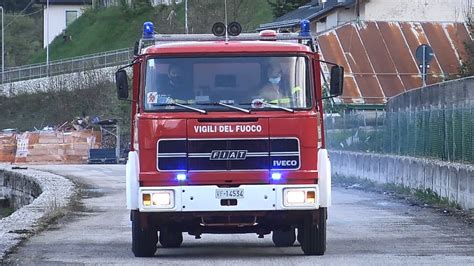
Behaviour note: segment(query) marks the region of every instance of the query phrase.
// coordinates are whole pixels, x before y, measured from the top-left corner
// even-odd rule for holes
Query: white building
[[[43,43],[45,47],[53,41],[55,37],[63,33],[63,31],[83,13],[84,9],[91,6],[91,0],[39,0],[39,3],[43,4],[44,8],[44,28],[43,33],[44,41]],[[49,1],[49,9],[47,7]]]
[[[174,3],[180,3],[184,0],[150,0],[151,4],[154,6],[160,5],[161,4],[166,5],[170,5]]]
[[[92,1],[94,5],[103,6],[101,7],[115,6],[120,5],[121,0],[94,0]],[[149,2],[152,6],[163,5],[170,5],[174,3],[180,3],[184,0],[149,0]],[[130,5],[135,0],[126,0],[126,2]]]
[[[346,22],[358,19],[366,21],[396,21],[400,22],[405,21],[432,22],[465,22],[468,18],[472,19],[473,9],[473,0],[313,0],[308,4],[286,14],[270,23],[261,24],[258,30],[270,29],[285,30],[293,30],[297,28],[300,20],[307,19],[311,21],[311,27],[314,32],[320,32],[331,29]]]
[[[91,7],[92,4],[102,6],[102,7],[115,6],[120,4],[120,0],[38,0],[38,2],[44,6],[44,28],[43,33],[44,41],[43,43],[45,47],[53,41],[55,37],[62,34],[67,27],[83,13],[85,9]],[[150,4],[153,6],[162,5],[169,5],[173,3],[181,3],[183,0],[150,0]],[[130,5],[134,0],[127,0]],[[47,4],[49,1],[49,8],[47,8]]]

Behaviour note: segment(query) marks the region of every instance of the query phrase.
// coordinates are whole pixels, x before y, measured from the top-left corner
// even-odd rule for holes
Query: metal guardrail
[[[87,55],[52,61],[47,65],[42,63],[22,66],[14,68],[11,68],[3,73],[2,78],[2,84],[12,82],[32,79],[71,73],[119,65],[129,63],[133,56],[133,48],[123,49]]]

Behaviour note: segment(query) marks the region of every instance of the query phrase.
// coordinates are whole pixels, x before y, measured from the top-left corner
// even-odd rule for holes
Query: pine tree
[[[474,41],[471,40],[473,39],[469,39],[464,43],[467,54],[466,58],[463,58],[461,67],[460,68],[460,74],[464,77],[473,76],[474,74]],[[474,22],[469,22],[468,21],[467,26],[470,32],[471,38],[474,36]]]
[[[273,13],[275,17],[280,17],[287,13],[296,9],[301,6],[306,4],[310,2],[311,1],[305,0],[267,0],[272,9]]]

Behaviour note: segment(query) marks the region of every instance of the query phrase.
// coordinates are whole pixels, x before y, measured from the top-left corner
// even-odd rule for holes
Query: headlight
[[[288,188],[283,190],[284,205],[287,206],[300,206],[302,207],[313,206],[317,203],[316,194],[316,190],[313,188]]]
[[[303,191],[289,190],[288,192],[287,190],[286,196],[287,202],[291,204],[300,203],[304,203],[305,201],[305,191]]]
[[[158,193],[153,193],[152,196],[152,201],[153,205],[162,206],[166,206],[170,205],[171,201],[171,197],[170,192],[160,192]]]
[[[165,191],[147,192],[142,194],[142,198],[143,206],[146,207],[169,208],[173,208],[174,206],[174,192],[171,190],[163,190]]]

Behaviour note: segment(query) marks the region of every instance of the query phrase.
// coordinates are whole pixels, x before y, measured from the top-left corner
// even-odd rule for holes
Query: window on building
[[[69,10],[67,11],[66,12],[66,27],[67,27],[78,18],[79,14],[78,15],[78,11],[74,10]]]

